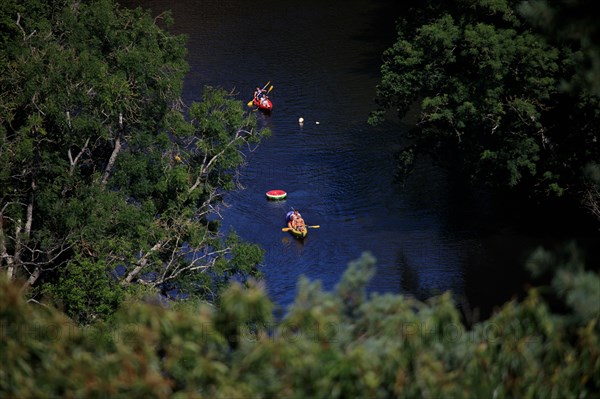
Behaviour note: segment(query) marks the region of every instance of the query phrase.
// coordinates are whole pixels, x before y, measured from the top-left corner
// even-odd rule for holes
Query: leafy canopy
[[[381,81],[377,87],[378,109],[371,114],[370,123],[379,123],[391,109],[403,118],[414,105],[420,116],[410,135],[410,151],[432,154],[443,163],[462,165],[466,175],[478,182],[507,188],[526,187],[530,194],[540,196],[569,194],[578,197],[588,186],[581,173],[588,165],[596,163],[600,155],[599,98],[587,89],[563,91],[564,82],[581,81],[579,64],[584,54],[578,41],[550,41],[546,35],[536,30],[519,11],[520,1],[455,0],[443,2],[419,2],[397,21],[397,42],[384,52]]]
[[[120,289],[128,290],[133,283],[143,284],[164,294],[178,290],[207,299],[215,297],[223,281],[238,274],[242,277],[257,275],[263,252],[235,239],[226,241],[218,229],[218,209],[224,192],[236,188],[236,170],[245,163],[243,152],[249,143],[258,143],[267,130],[258,132],[255,119],[230,92],[207,86],[200,103],[184,105],[179,97],[187,67],[185,37],[170,34],[158,25],[159,20],[171,21],[168,12],[153,18],[148,11],[124,9],[111,0],[42,2],[38,0],[7,1],[0,7],[1,42],[8,45],[0,60],[3,72],[0,81],[0,268],[12,279],[23,279],[37,296],[41,287],[59,301],[70,315],[83,322],[106,316],[118,301]],[[84,297],[71,289],[86,276],[97,276],[98,295]],[[119,284],[114,296],[106,294]]]

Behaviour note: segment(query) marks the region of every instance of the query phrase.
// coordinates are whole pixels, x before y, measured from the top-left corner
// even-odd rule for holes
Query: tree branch
[[[165,269],[162,278],[154,282],[154,285],[159,285],[170,280],[177,278],[181,273],[186,272],[200,270],[208,270],[214,265],[218,258],[216,255],[222,255],[230,252],[231,248],[228,247],[224,249],[210,252],[202,255],[203,256],[196,257],[189,263],[184,267],[176,267],[172,272],[167,274]],[[208,259],[208,261],[202,264],[198,264],[201,260]]]
[[[68,150],[68,155],[70,163],[70,167],[69,174],[70,175],[72,176],[76,165],[79,159],[82,155],[87,149],[90,140],[89,136],[84,145],[80,151],[74,159],[72,157],[71,149]]]
[[[229,148],[241,138],[240,132],[238,131],[235,136],[230,142],[225,145],[223,149],[213,156],[211,157],[210,161],[206,162],[208,158],[208,151],[205,152],[204,157],[200,171],[197,178],[195,182],[192,186],[188,191],[188,194],[192,192],[200,185],[202,181],[202,177],[208,175],[211,167],[225,152]]]
[[[27,266],[33,266],[34,270],[30,275],[28,279],[21,289],[24,291],[29,287],[35,283],[43,271],[54,269],[65,263],[65,261],[55,264],[56,261],[67,251],[72,247],[68,244],[69,236],[66,236],[62,242],[43,251],[33,248],[25,247],[31,255],[31,260],[27,261],[21,260],[20,265],[23,266],[23,269],[29,272]],[[49,268],[44,267],[47,265],[54,265]],[[47,258],[41,261],[40,257]]]
[[[16,24],[19,28],[21,31],[23,35],[23,40],[26,41],[30,39],[36,32],[36,30],[32,31],[28,36],[22,26],[20,24],[21,17],[20,13],[17,13],[17,17]]]
[[[137,276],[146,265],[148,261],[149,256],[154,253],[158,251],[164,244],[163,242],[159,242],[153,246],[150,250],[143,255],[137,263],[136,267],[131,271],[123,281],[121,284],[126,285],[130,284],[133,279]]]
[[[4,216],[0,212],[0,256],[2,260],[0,263],[0,268],[4,262],[6,265],[7,270],[6,274],[8,279],[12,279],[14,276],[14,260],[12,256],[8,254],[6,245],[5,236],[3,225]]]
[[[104,185],[106,185],[115,162],[118,155],[121,149],[121,137],[120,133],[119,133],[115,141],[115,145],[112,153],[110,157],[107,165],[105,169],[103,177],[101,183]]]

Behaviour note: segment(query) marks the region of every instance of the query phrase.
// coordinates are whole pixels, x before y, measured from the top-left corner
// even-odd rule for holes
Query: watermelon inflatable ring
[[[265,193],[268,199],[273,200],[282,200],[286,198],[287,194],[285,191],[281,190],[271,190]]]

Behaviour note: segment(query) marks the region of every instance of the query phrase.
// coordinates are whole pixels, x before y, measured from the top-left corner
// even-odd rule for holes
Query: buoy
[[[282,200],[286,198],[287,194],[285,191],[281,190],[271,190],[265,193],[268,199],[273,200]]]
[[[298,121],[300,124],[303,124],[304,120],[304,118],[300,117]]]
[[[316,121],[315,124],[317,124],[317,125],[321,123],[318,121]]]

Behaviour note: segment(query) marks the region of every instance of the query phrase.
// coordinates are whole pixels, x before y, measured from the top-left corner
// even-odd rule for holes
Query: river
[[[123,1],[126,6],[139,5],[156,13],[171,9],[176,23],[169,31],[188,36],[188,61],[191,67],[184,84],[184,101],[200,101],[204,85],[220,86],[238,92],[241,101],[248,102],[255,87],[270,82],[274,109],[271,115],[258,114],[260,125],[269,127],[273,134],[254,151],[247,151],[247,166],[242,170],[240,181],[244,189],[225,195],[227,207],[223,212],[223,232],[233,228],[243,239],[259,244],[266,252],[262,270],[269,296],[282,310],[294,300],[298,278],[302,275],[320,281],[325,289],[333,289],[350,262],[369,250],[377,260],[377,272],[368,288],[373,293],[398,293],[423,299],[450,289],[465,309],[479,309],[485,312],[519,291],[525,278],[520,265],[528,249],[546,239],[536,232],[519,230],[499,216],[499,201],[488,193],[467,188],[427,160],[421,161],[403,186],[394,181],[395,153],[401,145],[407,125],[401,121],[389,121],[378,127],[371,127],[366,122],[368,114],[375,106],[373,102],[383,51],[394,42],[394,20],[404,10],[393,1],[350,0],[345,2],[301,1],[186,1]],[[282,230],[285,212],[299,209],[308,225],[317,225],[302,242]],[[265,191],[280,188],[288,193],[286,201],[267,201]]]

